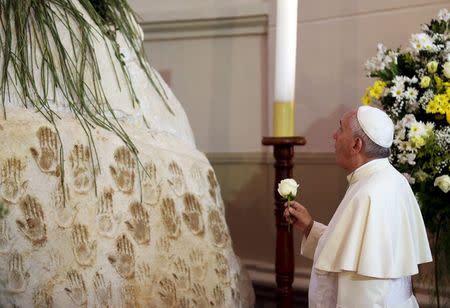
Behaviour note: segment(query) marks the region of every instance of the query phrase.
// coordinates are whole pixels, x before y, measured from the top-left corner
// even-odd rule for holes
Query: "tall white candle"
[[[273,132],[274,136],[279,137],[294,136],[294,103],[295,83],[296,61],[297,31],[297,18],[298,0],[277,0],[276,46],[275,51],[275,95],[273,121]]]
[[[290,102],[294,100],[295,84],[296,58],[297,34],[297,26],[298,0],[277,0],[276,40],[275,78],[275,102]]]

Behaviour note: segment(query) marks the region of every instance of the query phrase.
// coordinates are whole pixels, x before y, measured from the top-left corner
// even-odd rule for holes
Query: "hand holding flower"
[[[287,202],[285,203],[286,208],[284,212],[284,215],[287,220],[291,220],[294,226],[298,227],[307,238],[312,227],[314,222],[311,216],[308,211],[304,206],[294,200],[288,207]]]
[[[289,209],[290,202],[295,199],[299,185],[294,179],[289,178],[281,181],[278,185],[278,192],[283,199],[287,200],[287,205]],[[286,218],[289,223],[288,229],[290,232],[290,226],[292,222],[289,215]]]

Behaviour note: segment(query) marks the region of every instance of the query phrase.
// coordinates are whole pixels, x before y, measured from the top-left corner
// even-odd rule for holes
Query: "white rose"
[[[428,63],[427,64],[427,68],[429,73],[435,73],[437,70],[438,66],[438,62],[436,61],[432,61]]]
[[[450,62],[446,62],[443,66],[443,73],[445,76],[446,77],[449,79],[450,79]]]
[[[290,197],[288,196],[295,197],[297,193],[297,189],[299,186],[295,180],[288,178],[290,179],[285,179],[281,181],[278,185],[278,191],[281,196],[285,198],[286,198]]]
[[[444,193],[446,193],[450,191],[450,176],[448,175],[444,175],[437,177],[434,182],[434,186],[438,186]]]
[[[430,84],[431,80],[431,78],[427,76],[423,76],[421,79],[420,84],[421,88],[428,88]]]

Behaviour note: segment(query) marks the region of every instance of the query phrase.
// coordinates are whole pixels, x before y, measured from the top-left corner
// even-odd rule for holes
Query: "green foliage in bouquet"
[[[450,232],[448,226],[450,222],[450,13],[444,9],[439,12],[438,17],[422,27],[422,32],[411,36],[409,50],[393,50],[385,48],[382,44],[378,44],[378,54],[366,62],[367,75],[376,79],[373,85],[368,87],[362,99],[362,104],[378,104],[388,113],[395,123],[395,131],[390,160],[397,169],[405,175],[417,197],[427,227],[433,238],[433,244],[435,271],[435,293],[438,306],[440,306],[440,285],[449,283],[450,269],[448,262],[450,255]]]

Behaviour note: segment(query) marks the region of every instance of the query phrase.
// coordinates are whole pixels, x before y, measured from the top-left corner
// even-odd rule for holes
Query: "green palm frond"
[[[139,103],[126,66],[115,38],[118,32],[122,33],[127,43],[135,53],[142,68],[169,111],[174,114],[167,102],[167,96],[159,82],[158,78],[150,66],[146,63],[142,43],[133,12],[125,0],[108,0],[98,1],[78,0],[90,16],[86,16],[73,0],[0,0],[0,98],[3,108],[4,117],[6,118],[5,102],[11,100],[12,90],[18,96],[24,107],[35,107],[57,130],[56,123],[58,116],[51,103],[62,99],[66,101],[85,132],[90,145],[96,154],[91,128],[101,127],[110,131],[117,135],[137,157],[138,153],[137,149],[115,115],[102,87],[102,75],[98,66],[94,40],[102,38],[111,58],[115,57],[120,64],[120,70],[125,78],[128,90],[134,106]],[[70,43],[60,36],[62,32],[68,33]],[[87,18],[90,17],[98,27],[93,27]],[[61,148],[61,160],[64,155]],[[68,43],[72,48],[66,49]],[[114,66],[118,82],[117,71]]]

